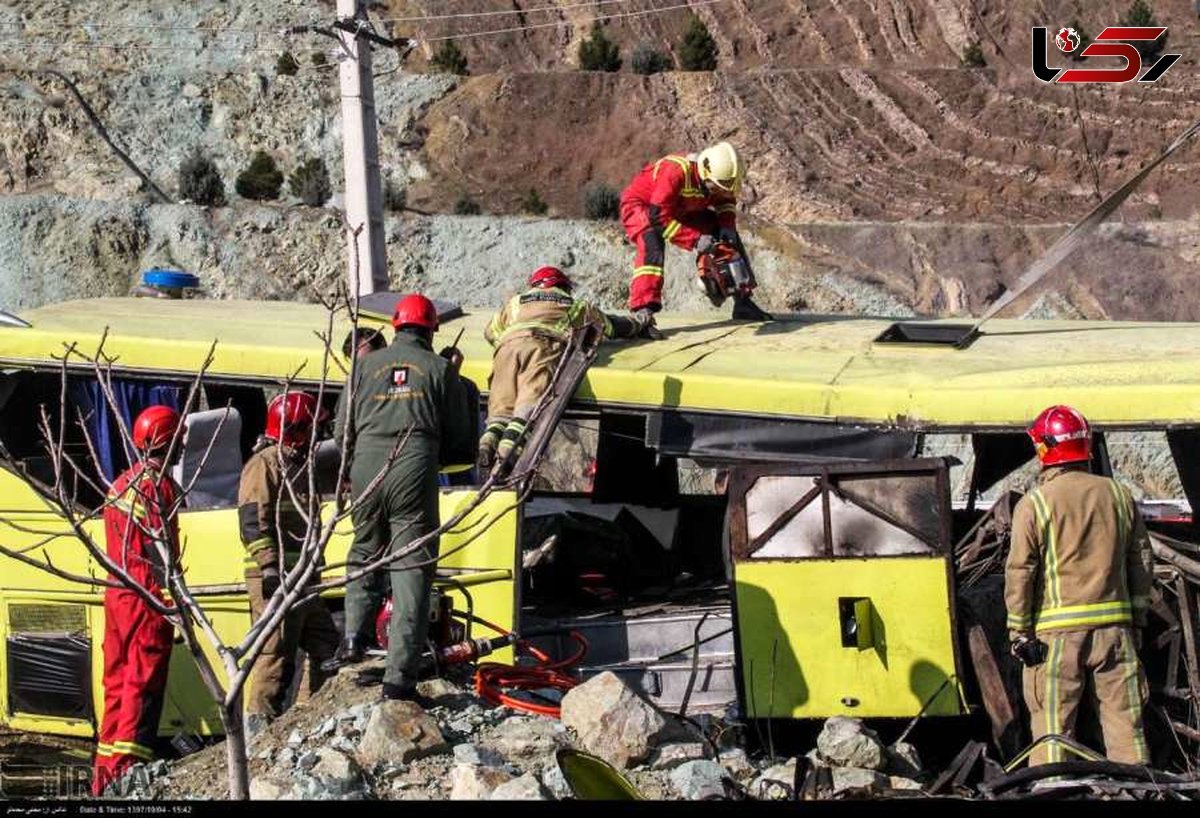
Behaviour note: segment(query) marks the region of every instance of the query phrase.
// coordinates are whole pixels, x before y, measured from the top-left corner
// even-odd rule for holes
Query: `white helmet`
[[[744,164],[733,146],[727,142],[721,142],[703,150],[699,155],[698,161],[700,178],[707,184],[711,184],[723,191],[736,195],[740,192],[745,170]]]

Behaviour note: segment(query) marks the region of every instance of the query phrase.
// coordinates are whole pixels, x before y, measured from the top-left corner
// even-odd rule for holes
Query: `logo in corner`
[[[1076,51],[1080,44],[1080,35],[1074,28],[1064,27],[1056,35],[1055,42],[1060,51],[1070,54]]]

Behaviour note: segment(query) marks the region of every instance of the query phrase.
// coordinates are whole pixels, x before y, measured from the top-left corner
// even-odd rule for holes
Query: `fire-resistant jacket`
[[[513,297],[493,317],[485,330],[485,339],[495,348],[505,342],[520,337],[538,336],[565,343],[572,331],[590,324],[601,328],[605,338],[612,338],[614,334],[612,322],[605,313],[586,302],[559,288],[532,288]]]
[[[645,166],[621,194],[622,211],[631,206],[645,208],[650,228],[660,232],[665,240],[688,250],[693,249],[702,235],[701,231],[686,223],[682,217],[686,214],[710,209],[716,212],[719,227],[736,230],[736,200],[732,195],[721,192],[709,194],[701,184],[697,162],[684,155],[672,154]]]
[[[155,541],[165,541],[173,554],[177,553],[178,531],[175,505],[179,494],[174,482],[162,472],[161,464],[152,460],[145,466],[136,464],[121,474],[112,484],[103,514],[106,531],[106,548],[108,556],[140,586],[154,593],[159,593],[164,580],[162,561]]]
[[[1152,582],[1152,554],[1143,519],[1129,493],[1114,480],[1068,467],[1053,467],[1043,470],[1036,487],[1020,500],[1013,512],[1011,545],[1006,567],[1005,593],[1009,630],[1016,636],[1036,632],[1078,630],[1117,624],[1145,625]]]
[[[308,528],[294,502],[307,503],[308,481],[304,469],[304,458],[285,451],[281,465],[279,444],[271,443],[253,454],[243,467],[239,485],[238,508],[240,535],[247,552],[246,567],[264,569],[269,567],[290,568],[297,560]],[[279,566],[279,547],[282,543],[286,566]],[[284,483],[285,473],[294,491],[295,499]]]

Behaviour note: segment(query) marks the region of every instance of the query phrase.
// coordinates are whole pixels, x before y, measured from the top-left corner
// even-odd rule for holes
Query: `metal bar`
[[[833,557],[833,539],[831,519],[831,504],[829,494],[829,469],[822,469],[820,478],[819,478],[822,497],[823,526],[825,542],[826,557]]]
[[[1188,681],[1188,686],[1194,699],[1200,702],[1200,660],[1197,655],[1198,649],[1195,624],[1196,609],[1193,603],[1192,591],[1181,575],[1176,580],[1176,588],[1179,596],[1180,612],[1180,618],[1183,629]]]
[[[818,496],[822,493],[821,485],[815,485],[794,504],[787,509],[768,526],[763,532],[748,543],[745,550],[747,556],[751,555],[775,536]]]

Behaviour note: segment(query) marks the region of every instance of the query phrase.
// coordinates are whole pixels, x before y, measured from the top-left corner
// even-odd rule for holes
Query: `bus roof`
[[[1200,324],[1066,321],[996,320],[965,350],[943,345],[876,343],[891,320],[837,316],[795,316],[768,323],[732,322],[715,313],[699,316],[659,315],[667,340],[607,343],[576,397],[582,401],[613,405],[926,427],[1020,427],[1047,405],[1063,402],[1077,407],[1097,424],[1126,426],[1200,423]],[[323,345],[316,335],[326,329],[327,315],[320,305],[284,302],[103,298],[64,302],[21,313],[31,327],[0,326],[0,364],[54,366],[68,342],[91,354],[107,326],[106,351],[117,358],[116,368],[132,372],[193,373],[215,341],[212,378],[278,380],[295,371],[311,382],[321,378]],[[463,327],[464,372],[485,389],[492,354],[481,334],[491,310],[479,309],[443,323],[434,346],[450,343]],[[333,329],[334,350],[339,352],[349,324],[338,320]],[[343,381],[342,371],[331,365],[330,382]]]

